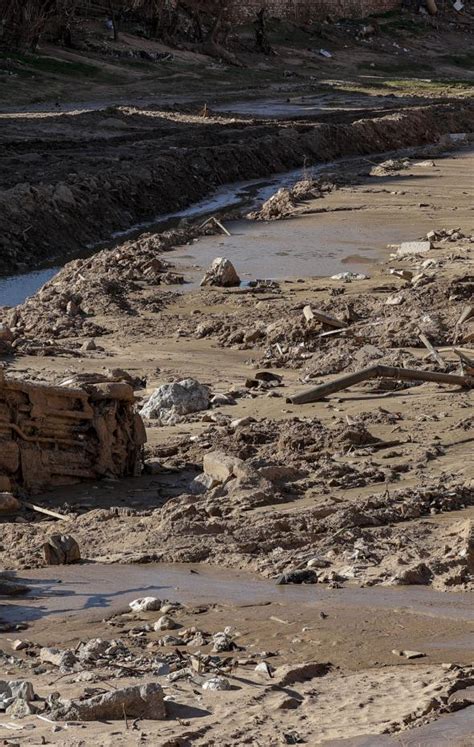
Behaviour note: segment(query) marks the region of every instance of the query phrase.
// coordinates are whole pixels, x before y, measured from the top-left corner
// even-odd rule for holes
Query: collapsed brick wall
[[[362,18],[375,13],[381,13],[397,9],[402,6],[402,0],[242,0],[237,10],[241,21],[254,16],[256,11],[265,6],[271,15],[281,18],[285,18],[298,23],[307,23],[328,18],[334,19],[347,17]]]
[[[138,474],[141,468],[141,454],[146,438],[142,421],[134,410],[134,397],[132,388],[125,383],[90,384],[86,390],[34,384],[5,379],[0,370],[0,492],[21,490],[27,493],[37,492],[56,486],[109,476],[117,477]]]

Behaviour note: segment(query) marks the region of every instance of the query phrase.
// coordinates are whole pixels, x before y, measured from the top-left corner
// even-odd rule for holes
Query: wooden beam
[[[357,383],[376,378],[389,378],[416,381],[443,383],[467,387],[473,387],[474,379],[467,376],[456,375],[438,372],[431,372],[415,369],[409,369],[387,366],[380,364],[349,374],[338,377],[332,381],[288,398],[287,402],[294,404],[304,404],[320,400],[333,393],[347,389]]]
[[[446,364],[445,362],[439,353],[433,346],[427,337],[423,333],[419,333],[419,339],[427,349],[432,357],[433,357],[443,371],[446,369]]]
[[[60,514],[50,509],[31,503],[27,501],[23,501],[22,505],[26,507],[33,511],[44,514],[51,517],[59,520],[72,521],[72,518],[68,516]]]

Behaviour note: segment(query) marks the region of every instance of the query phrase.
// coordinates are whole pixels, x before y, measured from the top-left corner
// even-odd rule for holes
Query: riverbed
[[[470,148],[435,160],[432,166],[417,166],[415,160],[410,168],[392,176],[364,179],[365,187],[345,188],[342,206],[339,192],[309,203],[308,213],[286,221],[258,222],[242,219],[225,222],[231,236],[221,234],[202,238],[199,242],[169,252],[166,257],[184,271],[189,282],[185,287],[185,292],[197,287],[203,271],[215,257],[225,255],[235,264],[243,280],[262,278],[279,280],[286,278],[327,276],[346,271],[370,273],[371,265],[390,254],[388,245],[418,238],[433,229],[456,227],[472,220],[472,201],[470,197],[474,164],[474,150]],[[230,209],[249,210],[259,205],[278,189],[292,184],[303,176],[303,171],[295,170],[266,181],[258,180],[224,186],[209,198],[181,211],[163,216],[114,235],[113,241],[84,249],[80,256],[85,256],[127,238],[134,238],[147,231],[162,231],[175,226],[184,220],[193,220],[215,214],[222,215]],[[61,265],[53,263],[48,267],[12,277],[0,278],[0,305],[13,306],[23,302],[59,271]],[[312,175],[330,171],[332,167],[344,170],[354,165],[357,159],[347,159],[313,168]]]

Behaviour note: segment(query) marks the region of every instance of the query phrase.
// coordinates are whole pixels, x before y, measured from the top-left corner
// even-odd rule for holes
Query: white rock
[[[251,423],[256,422],[254,418],[250,416],[239,418],[238,418],[230,422],[230,427],[235,430],[236,428],[245,426],[251,424]]]
[[[129,608],[130,607],[132,611],[137,612],[156,611],[160,609],[162,603],[160,599],[153,597],[146,597],[134,600],[129,603]]]
[[[205,681],[202,686],[202,690],[226,691],[231,690],[232,686],[227,678],[220,676],[215,676],[210,679]]]
[[[264,662],[260,662],[255,668],[255,671],[260,674],[264,674],[268,676],[270,676],[274,670],[274,668],[270,666],[267,662],[263,661]]]
[[[191,413],[208,409],[210,401],[210,395],[209,388],[193,379],[186,379],[179,382],[164,385],[155,390],[140,412],[143,417],[157,420],[164,424],[170,424],[174,422],[178,422],[181,417]]]
[[[336,280],[341,280],[345,282],[349,282],[354,281],[369,279],[370,276],[363,274],[347,271],[347,272],[338,273],[338,274],[331,276],[331,279]]]

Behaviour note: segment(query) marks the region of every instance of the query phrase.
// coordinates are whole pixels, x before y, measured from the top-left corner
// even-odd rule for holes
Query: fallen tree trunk
[[[382,365],[376,365],[361,370],[357,372],[339,377],[332,381],[288,398],[287,402],[294,404],[304,404],[320,400],[329,395],[346,389],[358,383],[376,378],[389,378],[416,381],[444,383],[467,387],[472,387],[474,380],[467,376],[401,368]]]

